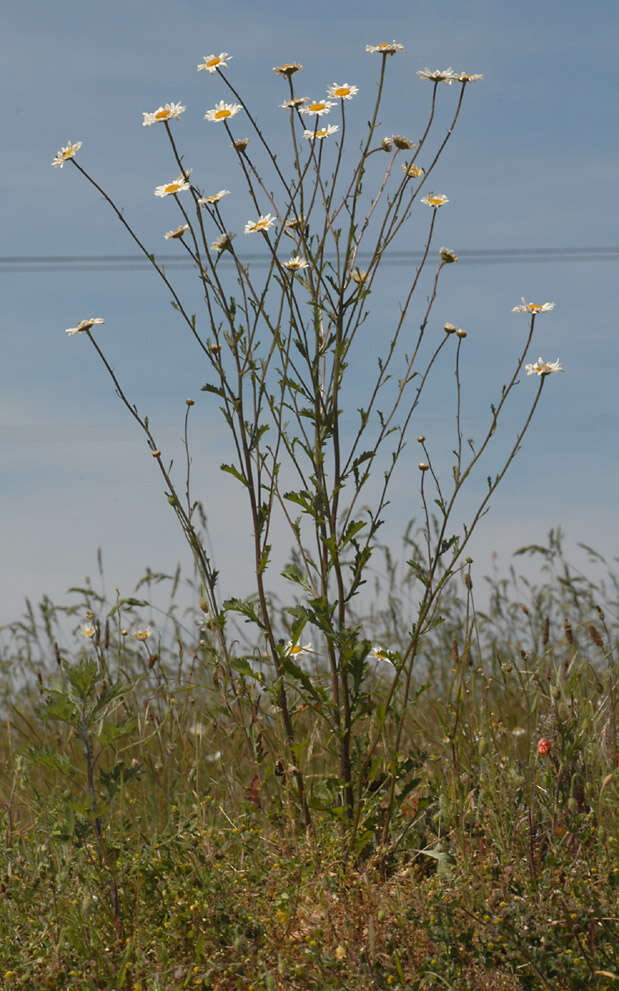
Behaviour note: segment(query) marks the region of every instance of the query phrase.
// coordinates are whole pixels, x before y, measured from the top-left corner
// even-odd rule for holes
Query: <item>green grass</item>
[[[616,691],[617,585],[611,573],[597,583],[572,574],[555,534],[548,548],[537,551],[545,565],[540,585],[510,575],[490,582],[489,608],[473,618],[473,589],[453,590],[443,609],[445,620],[425,646],[396,783],[397,805],[389,847],[379,842],[389,780],[384,765],[373,768],[360,851],[344,859],[345,834],[330,759],[332,746],[311,709],[295,713],[306,744],[302,754],[315,822],[314,831],[299,830],[294,785],[267,688],[256,706],[256,687],[239,676],[235,698],[223,686],[198,617],[175,607],[178,579],[156,649],[122,634],[151,615],[138,598],[118,609],[89,586],[75,593],[72,606],[56,607],[49,600],[4,631],[1,664],[5,716],[0,740],[0,986],[12,989],[125,989],[129,991],[323,989],[330,991],[377,989],[610,989],[619,986],[616,963],[617,797]],[[75,727],[42,706],[65,664],[95,657],[100,717],[94,720],[96,816],[89,799],[85,752]],[[384,607],[366,618],[380,643],[396,644],[407,591],[394,581],[384,591]],[[92,643],[70,636],[67,629],[88,617],[99,626]],[[378,664],[367,685],[377,705],[385,688],[385,673]],[[142,595],[164,578],[151,575],[135,595]],[[124,693],[106,703],[115,679]],[[537,752],[542,737],[550,742],[549,754]]]

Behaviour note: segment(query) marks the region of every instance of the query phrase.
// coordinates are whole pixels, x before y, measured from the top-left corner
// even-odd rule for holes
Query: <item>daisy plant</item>
[[[194,400],[185,400],[184,469],[177,477],[176,459],[164,456],[150,421],[126,394],[93,330],[102,318],[84,320],[66,334],[85,336],[96,351],[128,413],[143,431],[148,449],[197,570],[204,623],[195,656],[208,670],[208,682],[222,697],[220,712],[245,747],[254,798],[281,811],[280,791],[268,769],[285,763],[286,806],[299,826],[309,829],[316,817],[331,816],[341,825],[344,847],[357,856],[370,841],[387,849],[398,814],[398,797],[411,766],[403,716],[417,699],[416,670],[428,635],[440,621],[446,589],[458,574],[470,581],[469,545],[529,428],[548,376],[563,369],[559,361],[526,363],[538,316],[555,306],[522,301],[513,311],[530,315],[503,385],[489,388],[489,415],[477,438],[468,440],[463,382],[467,343],[474,334],[435,312],[439,290],[459,259],[454,249],[439,247],[438,228],[450,223],[447,195],[429,191],[437,163],[447,155],[463,104],[479,74],[423,68],[411,80],[428,99],[427,119],[418,121],[418,100],[393,100],[404,134],[380,134],[393,56],[404,52],[402,43],[368,43],[377,77],[372,103],[360,129],[348,119],[360,89],[345,81],[325,84],[325,98],[309,99],[294,92],[300,62],[284,62],[272,68],[284,92],[267,108],[265,124],[235,85],[229,53],[210,54],[198,65],[224,93],[204,115],[205,155],[193,181],[177,145],[184,105],[172,102],[144,115],[143,126],[163,122],[153,133],[168,143],[177,178],[154,189],[163,211],[178,211],[177,225],[164,235],[194,267],[205,308],[193,315],[166,271],[110,197],[75,158],[81,142],[61,147],[52,164],[71,164],[102,195],[164,285],[193,350],[192,376],[228,433],[230,454],[221,467],[228,485],[239,485],[248,510],[234,525],[247,539],[253,590],[244,598],[225,590],[200,521],[210,492],[194,497],[189,426]],[[415,581],[414,621],[401,629],[399,643],[377,646],[358,608],[393,497],[422,522],[424,538],[407,564]],[[442,391],[453,387],[454,437],[434,439],[423,407],[429,380],[445,375]],[[381,267],[419,231],[420,257],[399,267],[390,287],[394,305],[384,306]],[[518,390],[525,396],[520,425],[511,444],[498,441],[506,401]],[[230,173],[247,191],[244,227],[238,223],[238,188],[205,194],[198,184],[231,184]],[[419,456],[411,458],[405,450],[413,423],[421,423]],[[230,123],[241,111],[252,139],[232,137]],[[289,138],[287,155],[269,137],[269,122]],[[383,783],[379,805],[367,782],[380,774]],[[461,498],[464,487],[480,493],[473,508]],[[320,729],[307,735],[310,709]],[[231,158],[223,176],[218,161],[226,152]],[[523,374],[540,377],[536,394]],[[255,740],[259,729],[266,749],[258,755]],[[133,635],[141,642],[152,636],[146,627]],[[319,754],[326,768],[324,776],[314,772]],[[274,117],[278,105],[290,111],[286,118]],[[325,122],[335,109],[338,123]]]

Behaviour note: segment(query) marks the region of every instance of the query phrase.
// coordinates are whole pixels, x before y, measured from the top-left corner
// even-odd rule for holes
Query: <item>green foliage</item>
[[[298,738],[292,759],[308,768],[306,787],[314,828],[299,832],[295,772],[276,718],[280,701],[277,681],[263,686],[257,651],[237,656],[228,670],[204,649],[205,669],[196,668],[190,629],[203,624],[203,615],[185,616],[187,632],[175,623],[158,643],[158,660],[136,680],[123,677],[150,648],[132,644],[122,632],[71,649],[59,646],[63,668],[28,678],[28,663],[39,627],[34,609],[18,628],[32,639],[10,658],[13,675],[24,660],[24,681],[13,695],[2,735],[0,853],[0,974],[6,988],[98,989],[275,989],[304,988],[496,991],[610,991],[616,982],[617,778],[615,734],[618,618],[615,613],[612,571],[601,582],[565,580],[572,573],[553,532],[542,585],[517,575],[491,579],[488,610],[472,614],[470,582],[462,599],[453,594],[424,648],[425,667],[415,677],[404,719],[403,746],[395,754],[384,704],[400,650],[387,651],[391,663],[368,658],[369,642],[353,632],[336,643],[356,701],[353,761],[363,769],[361,814],[354,830],[347,820],[341,778],[331,770],[342,739],[330,732],[329,697],[320,676],[320,659],[289,658],[280,643],[281,678],[288,686]],[[359,625],[372,631],[374,642],[398,644],[412,570],[402,577],[393,561],[387,570],[386,592]],[[101,611],[88,621],[101,630],[117,606],[91,590],[86,601]],[[296,643],[308,624],[304,607],[286,613]],[[43,628],[63,612],[46,600]],[[385,844],[384,821],[392,804],[392,830]],[[132,626],[148,626],[136,614]]]

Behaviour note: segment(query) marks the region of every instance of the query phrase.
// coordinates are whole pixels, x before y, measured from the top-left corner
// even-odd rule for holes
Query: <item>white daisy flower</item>
[[[289,640],[287,644],[284,652],[286,656],[293,657],[295,658],[307,653],[313,653],[311,642],[304,645],[297,642],[293,644],[293,642]]]
[[[222,52],[218,55],[212,54],[205,57],[204,61],[197,66],[197,71],[207,71],[211,74],[215,73],[220,69],[226,68],[229,62],[232,57],[226,52]]]
[[[161,198],[170,195],[174,195],[180,192],[188,190],[190,187],[189,177],[190,171],[179,176],[174,180],[168,183],[156,187],[154,191],[154,195]]]
[[[315,116],[321,116],[330,112],[331,108],[336,105],[333,101],[325,100],[321,100],[309,104],[300,108],[300,113]]]
[[[339,125],[328,125],[327,127],[314,131],[308,129],[304,130],[304,137],[310,140],[314,138],[321,140],[335,133],[339,130]]]
[[[526,375],[532,375],[536,374],[539,376],[544,376],[552,373],[565,371],[558,358],[553,362],[544,362],[543,358],[539,356],[537,362],[525,365]]]
[[[408,178],[417,178],[424,174],[424,170],[420,167],[413,164],[409,165],[403,162],[402,166],[402,170]]]
[[[389,658],[385,649],[379,646],[374,646],[372,649],[371,654],[375,659],[383,661],[394,666],[392,661]]]
[[[184,233],[189,229],[189,224],[184,224],[172,230],[165,233],[164,238],[167,240],[172,239],[176,239],[181,238]]]
[[[459,72],[456,77],[459,82],[467,83],[471,82],[475,82],[483,79],[483,74],[472,74],[463,72]]]
[[[154,123],[174,119],[178,119],[182,113],[186,111],[186,107],[178,103],[168,103],[163,106],[161,106],[155,111],[151,113],[143,112],[143,127],[150,126]]]
[[[422,79],[426,79],[435,83],[442,82],[451,85],[458,80],[458,74],[456,74],[451,66],[444,70],[431,70],[427,67],[422,70],[417,70],[417,75]]]
[[[430,193],[421,198],[421,202],[436,209],[449,202],[448,198],[443,194],[436,194]]]
[[[367,282],[369,273],[365,270],[357,267],[351,270],[351,277],[354,282],[359,285],[363,285]]]
[[[283,263],[284,267],[292,271],[298,271],[303,269],[307,269],[309,265],[307,261],[301,257],[297,255],[290,258],[287,262]]]
[[[66,161],[73,158],[77,152],[82,146],[84,142],[80,141],[73,143],[69,141],[66,146],[62,147],[57,153],[52,162],[52,166],[62,168]]]
[[[269,230],[274,224],[277,219],[269,213],[268,214],[259,216],[258,220],[254,222],[250,221],[247,222],[244,229],[244,233],[248,234],[265,231]]]
[[[350,100],[353,96],[357,95],[359,91],[357,86],[346,83],[342,84],[333,83],[327,90],[327,95],[334,99],[342,99]]]
[[[273,71],[277,74],[282,76],[289,77],[295,73],[303,69],[303,65],[293,62],[291,63],[285,63],[277,67],[273,67]]]
[[[543,304],[538,304],[530,302],[528,303],[524,297],[521,297],[522,303],[512,308],[512,312],[526,312],[534,315],[540,313],[547,312],[555,308],[555,302],[546,302]]]
[[[458,261],[458,257],[456,253],[452,250],[445,247],[440,247],[440,257],[443,263],[447,264],[454,263]]]
[[[228,119],[236,115],[242,109],[242,105],[236,103],[230,104],[226,103],[221,99],[215,106],[204,115],[204,119],[214,122]]]
[[[410,150],[415,147],[415,143],[411,140],[404,136],[395,134],[391,136],[391,140],[396,147],[400,150]]]
[[[299,107],[308,102],[309,98],[305,97],[293,97],[283,102],[280,106],[283,109],[293,109]]]
[[[203,205],[206,204],[215,204],[225,196],[230,194],[230,190],[222,189],[217,192],[217,193],[204,197],[198,199],[198,203]]]
[[[136,630],[133,634],[134,638],[140,641],[144,641],[151,637],[152,633],[151,628],[149,626]]]
[[[105,323],[103,318],[89,318],[84,320],[83,320],[75,327],[66,329],[66,333],[71,336],[91,329],[92,326]]]
[[[231,247],[232,240],[237,236],[234,233],[224,232],[210,245],[212,251],[219,253]]]
[[[373,45],[367,44],[365,48],[366,52],[392,55],[398,52],[404,52],[404,46],[394,41],[391,43],[384,42]]]
[[[79,630],[80,634],[86,638],[91,639],[95,636],[96,632],[96,627],[92,624],[85,623],[80,625]]]

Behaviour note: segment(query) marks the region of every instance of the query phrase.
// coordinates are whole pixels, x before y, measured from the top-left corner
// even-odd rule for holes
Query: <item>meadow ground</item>
[[[324,737],[318,713],[300,705],[294,716],[307,744],[303,754],[313,827],[300,827],[293,770],[287,766],[270,687],[240,668],[235,685],[224,684],[197,612],[180,615],[174,603],[179,577],[171,578],[170,610],[155,632],[144,627],[149,587],[166,580],[151,574],[122,609],[89,586],[75,592],[68,608],[45,601],[3,632],[1,670],[4,717],[0,740],[0,984],[8,989],[167,991],[192,988],[212,991],[497,989],[608,990],[616,987],[617,774],[616,699],[618,588],[611,571],[596,583],[573,574],[556,539],[536,551],[544,567],[538,585],[511,575],[489,581],[487,610],[472,614],[471,589],[453,588],[419,661],[415,699],[407,714],[403,759],[396,765],[395,810],[387,843],[382,828],[393,773],[387,761],[371,767],[361,829],[352,848],[332,764],[333,740]],[[380,607],[362,619],[378,643],[395,643],[406,603],[393,582]],[[376,662],[367,672],[370,723],[388,683],[389,665]]]

